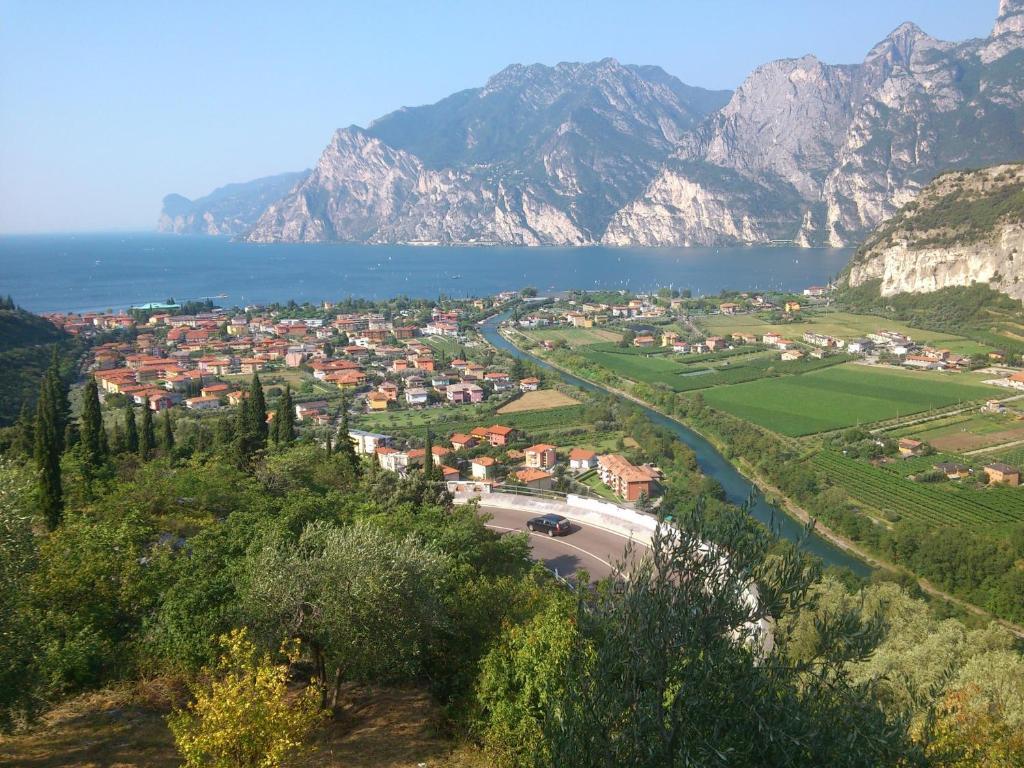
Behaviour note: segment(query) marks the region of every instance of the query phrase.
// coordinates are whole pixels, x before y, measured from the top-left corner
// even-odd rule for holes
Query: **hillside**
[[[241,183],[228,184],[215,190],[206,196],[192,200],[178,194],[170,194],[165,197],[157,228],[161,232],[180,234],[223,235],[237,235],[248,229],[267,206],[285,194],[308,174],[308,171],[285,173]]]
[[[851,262],[847,281],[853,289],[877,280],[882,297],[903,293],[924,293],[981,283],[1017,299],[1024,299],[1024,263],[1020,257],[1024,252],[1024,164],[996,166],[976,171],[960,171],[943,174],[927,187],[915,201],[906,205],[870,236]]]
[[[0,314],[0,371],[4,371],[0,378],[0,426],[10,425],[17,418],[24,398],[28,396],[33,399],[40,379],[50,362],[53,343],[69,340],[67,336],[47,320],[22,310],[1,309]]]

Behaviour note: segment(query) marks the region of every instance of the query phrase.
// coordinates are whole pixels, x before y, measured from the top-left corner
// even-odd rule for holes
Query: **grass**
[[[982,400],[992,396],[992,388],[972,383],[959,375],[919,372],[846,364],[797,376],[768,379],[711,390],[704,393],[706,404],[781,434],[794,437],[871,423],[900,416],[923,412],[957,403]]]
[[[155,697],[146,691],[122,689],[89,694],[68,701],[47,714],[37,727],[24,734],[0,738],[0,768],[98,768],[105,765],[121,768],[177,768],[181,763],[165,720],[172,704],[163,693]],[[402,768],[422,764],[431,768],[482,768],[490,763],[475,749],[457,746],[443,736],[441,707],[420,689],[374,689],[348,688],[343,711],[313,736],[310,751],[292,758],[287,764],[289,768]]]
[[[916,432],[912,427],[902,431],[906,435],[926,441],[941,451],[957,453],[1001,445],[1024,439],[1024,424],[1011,416],[975,413],[961,415],[922,425]]]
[[[577,480],[592,490],[595,494],[604,499],[610,501],[617,503],[621,501],[609,488],[602,483],[600,477],[596,471],[592,470],[581,477]]]
[[[577,400],[557,390],[540,390],[524,393],[518,398],[498,409],[497,414],[508,414],[529,411],[542,411],[579,404]]]

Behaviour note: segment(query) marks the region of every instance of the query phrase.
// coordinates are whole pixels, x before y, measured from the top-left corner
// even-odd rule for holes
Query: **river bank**
[[[895,564],[878,557],[859,546],[853,541],[824,525],[776,487],[768,482],[746,462],[741,460],[739,464],[730,462],[731,467],[763,495],[769,494],[779,501],[779,509],[793,522],[805,528],[814,520],[813,533],[826,541],[833,547],[859,562],[867,569],[876,569],[909,576],[914,579],[923,592],[934,598],[940,599],[970,614],[996,622],[1019,637],[1024,638],[1024,627],[997,617],[980,607],[956,597],[940,589],[928,581]],[[586,382],[589,386],[628,400],[699,437],[713,447],[724,459],[725,445],[715,436],[701,432],[669,415],[650,403],[628,392],[609,385],[584,378],[556,363],[521,349],[500,326],[497,316],[490,319],[501,338],[521,355],[559,372],[563,378]],[[822,557],[827,564],[839,564],[829,561],[828,557]]]

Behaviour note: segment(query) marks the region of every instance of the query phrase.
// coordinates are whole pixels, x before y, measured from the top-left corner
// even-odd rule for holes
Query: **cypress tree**
[[[45,379],[52,405],[58,454],[63,453],[66,448],[73,447],[65,442],[65,436],[67,432],[70,412],[67,390],[60,371],[60,362],[57,345],[52,348],[51,362]]]
[[[153,418],[151,409],[146,406],[143,410],[143,416],[141,432],[139,438],[139,454],[143,461],[147,461],[151,458],[156,447],[155,431]]]
[[[97,468],[106,460],[108,444],[105,435],[98,389],[95,379],[90,377],[84,389],[82,399],[82,409],[80,417],[80,431],[85,460],[90,467]]]
[[[125,408],[125,441],[124,446],[126,451],[132,453],[137,453],[139,450],[139,438],[135,412],[132,405],[128,404]]]
[[[425,450],[423,468],[424,478],[429,481],[434,480],[434,461],[432,439],[432,435],[429,427],[426,431],[425,444]]]
[[[20,414],[16,425],[17,429],[13,446],[16,451],[26,457],[30,458],[34,456],[35,447],[34,428],[34,416],[27,396],[23,401]]]
[[[355,448],[349,435],[350,430],[349,426],[347,396],[343,394],[342,401],[340,407],[340,420],[338,440],[335,450],[337,454],[346,456],[354,472],[358,477],[360,465],[358,457],[356,453]]]
[[[170,409],[165,411],[163,415],[160,446],[165,455],[170,455],[174,449],[175,443]]]
[[[267,422],[267,410],[265,397],[258,375],[254,373],[250,387],[248,413],[251,434],[253,435],[256,448],[265,448],[269,430]]]
[[[49,530],[54,530],[60,523],[63,511],[63,499],[60,466],[60,454],[56,417],[56,408],[52,398],[53,391],[49,377],[44,377],[36,410],[36,420],[34,428],[34,458],[38,473],[38,487],[40,508]]]
[[[274,419],[275,441],[286,446],[295,440],[294,424],[295,420],[294,406],[289,385],[286,385],[285,392],[278,405]]]
[[[332,455],[333,450],[332,443],[331,435],[328,431],[326,438],[325,446],[326,452],[328,456]]]

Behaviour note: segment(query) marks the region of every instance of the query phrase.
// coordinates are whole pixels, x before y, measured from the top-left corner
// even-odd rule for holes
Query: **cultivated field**
[[[710,390],[704,393],[705,401],[712,407],[732,414],[779,433],[795,437],[859,425],[927,411],[961,402],[980,401],[992,396],[993,388],[973,383],[959,376],[845,364],[801,375],[767,379]]]
[[[823,451],[813,459],[815,466],[831,481],[843,487],[852,497],[885,514],[889,519],[906,518],[932,526],[955,526],[972,528],[1002,526],[1024,521],[1024,493],[1022,489],[998,488],[978,490],[961,487],[954,483],[930,484],[913,482],[901,476],[905,470],[897,472],[872,466],[860,460],[850,459],[831,451]],[[934,456],[928,465],[941,459]]]
[[[974,413],[961,415],[923,425],[920,429],[909,428],[899,433],[928,442],[938,450],[951,453],[958,453],[1003,445],[1024,439],[1024,423],[1011,416]]]
[[[546,329],[526,331],[525,335],[537,341],[548,341],[563,340],[569,347],[576,348],[596,344],[620,341],[621,334],[610,330],[595,328],[588,329],[584,328],[566,328],[562,329]]]
[[[973,344],[976,348],[980,345],[958,336],[914,328],[898,321],[880,317],[839,312],[810,311],[800,314],[805,322],[782,324],[771,324],[753,315],[718,315],[700,318],[699,323],[711,333],[719,335],[734,333],[751,333],[759,336],[773,331],[799,342],[804,332],[811,331],[847,339],[859,338],[878,331],[889,330],[902,333],[921,343],[940,343],[951,350],[956,343]]]
[[[531,411],[543,411],[561,407],[577,405],[579,401],[557,390],[539,390],[525,393],[520,397],[497,410],[497,414],[507,414]]]

